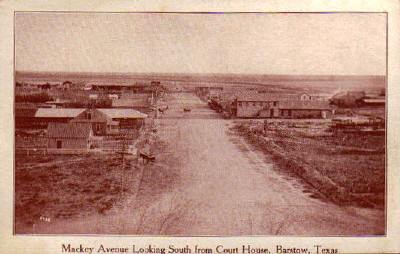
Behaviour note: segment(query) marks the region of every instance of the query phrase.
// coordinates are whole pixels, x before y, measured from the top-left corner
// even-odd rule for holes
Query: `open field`
[[[17,154],[15,175],[16,183],[16,188],[15,192],[16,198],[15,213],[17,225],[17,231],[22,228],[29,227],[38,222],[41,215],[56,220],[62,218],[70,218],[80,216],[86,216],[93,213],[103,213],[110,209],[117,201],[121,192],[121,181],[122,163],[121,158],[114,156],[98,156],[94,155],[66,156],[18,156]],[[129,170],[134,172],[134,167]],[[127,174],[128,177],[133,174]]]
[[[235,126],[235,131],[246,138],[252,144],[272,156],[277,165],[276,169],[300,178],[314,189],[314,195],[329,199],[335,203],[384,209],[385,181],[385,137],[361,134],[341,134],[333,135],[327,132],[327,123],[298,123],[282,122],[277,127],[269,128],[263,133],[261,123],[251,123],[242,121]]]

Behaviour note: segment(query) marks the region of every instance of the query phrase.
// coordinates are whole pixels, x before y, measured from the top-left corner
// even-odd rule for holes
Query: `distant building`
[[[61,108],[66,107],[64,106],[70,103],[72,102],[69,100],[64,100],[57,98],[57,99],[53,101],[48,101],[44,103],[52,107],[57,108]]]
[[[324,118],[331,117],[333,110],[327,101],[321,101],[313,100],[312,97],[307,94],[288,94],[290,95],[282,94],[255,94],[250,93],[250,94],[239,95],[236,100],[235,107],[236,117],[241,118]]]
[[[145,93],[125,93],[118,99],[112,101],[112,107],[115,108],[128,108],[143,111],[151,106],[151,97],[149,94]]]
[[[320,101],[298,101],[282,101],[278,102],[279,114],[279,118],[323,118],[323,119],[327,118],[331,118],[334,112],[333,108],[328,102]]]
[[[379,97],[381,98],[364,98],[359,101],[358,100],[358,105],[362,107],[384,107],[386,102],[386,101],[384,97]]]

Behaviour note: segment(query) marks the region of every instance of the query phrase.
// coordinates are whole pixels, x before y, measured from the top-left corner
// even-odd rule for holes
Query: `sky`
[[[175,14],[135,13],[39,13],[20,12],[15,14],[15,36],[16,70],[21,71],[103,72],[143,73],[214,73],[316,75],[386,75],[386,14],[359,13],[293,14],[276,13],[240,14]]]

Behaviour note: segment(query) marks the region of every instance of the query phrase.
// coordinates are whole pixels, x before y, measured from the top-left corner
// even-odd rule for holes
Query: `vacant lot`
[[[282,122],[268,128],[264,131],[261,123],[242,122],[237,124],[234,129],[241,135],[245,136],[247,140],[267,153],[271,155],[277,165],[276,169],[299,177],[316,191],[315,196],[323,196],[338,204],[349,204],[367,207],[384,208],[385,180],[385,136],[373,136],[362,134],[341,134],[333,135],[327,131],[326,123],[288,123]]]
[[[15,190],[15,213],[17,225],[17,229],[22,228],[30,227],[39,222],[41,215],[52,219],[68,218],[85,215],[92,213],[103,213],[110,209],[117,200],[121,191],[121,184],[122,160],[119,156],[80,155],[82,156],[17,156],[16,160],[15,181],[16,179]],[[134,167],[126,167],[127,170],[131,171],[135,169]],[[133,174],[126,174],[129,176]]]

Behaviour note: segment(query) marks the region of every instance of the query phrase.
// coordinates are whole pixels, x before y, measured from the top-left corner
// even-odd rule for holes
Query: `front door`
[[[61,140],[57,140],[57,144],[55,145],[57,145],[57,149],[61,149],[62,147],[62,141]]]

